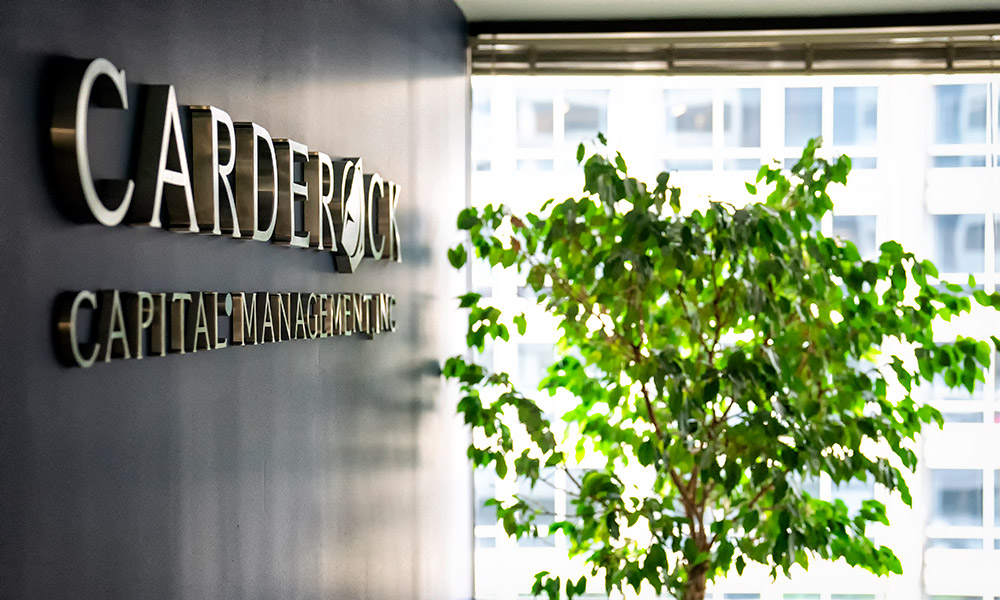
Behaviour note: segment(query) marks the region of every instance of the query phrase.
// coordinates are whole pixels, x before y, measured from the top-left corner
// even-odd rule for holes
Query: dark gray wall
[[[446,265],[444,248],[455,241],[454,218],[465,199],[466,98],[464,20],[450,0],[188,0],[79,2],[70,0],[0,2],[0,444],[0,598],[425,598],[433,600],[471,597],[471,505],[462,431],[455,420],[453,400],[439,382],[436,364],[455,348],[454,296],[460,284]],[[277,137],[290,137],[335,156],[363,155],[366,166],[399,183],[404,264],[363,264],[357,275],[335,274],[329,255],[253,242],[138,228],[75,224],[62,214],[47,163],[53,57],[107,58],[126,71],[130,84],[175,84],[180,104],[218,105],[238,120],[255,120]],[[98,365],[90,369],[66,368],[57,362],[52,341],[52,303],[63,290],[131,290],[386,292],[398,297],[399,332],[369,341],[347,338],[291,342]],[[94,148],[102,167],[112,169],[128,123],[120,123]]]

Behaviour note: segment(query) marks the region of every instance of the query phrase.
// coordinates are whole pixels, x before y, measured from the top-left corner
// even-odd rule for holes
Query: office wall
[[[298,598],[445,599],[471,596],[471,503],[462,429],[436,372],[441,358],[456,350],[453,296],[460,285],[446,263],[444,248],[454,242],[453,218],[465,201],[466,98],[465,21],[450,0],[106,1],[41,0],[0,3],[0,430],[0,598]],[[136,227],[74,223],[61,210],[49,140],[53,83],[61,57],[107,58],[126,71],[133,108],[142,104],[140,84],[173,83],[180,104],[208,104],[335,156],[363,156],[365,167],[399,183],[402,264],[363,262],[357,274],[334,273],[331,255],[270,244]],[[54,301],[62,290],[385,292],[396,295],[398,331],[369,341],[355,337],[297,341],[69,368],[58,363],[53,342]],[[130,113],[94,117],[91,146],[98,169],[124,171],[132,155]]]

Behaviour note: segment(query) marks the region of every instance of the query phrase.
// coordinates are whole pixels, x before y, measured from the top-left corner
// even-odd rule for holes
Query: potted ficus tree
[[[939,412],[913,398],[916,383],[942,375],[947,385],[971,388],[983,378],[995,344],[967,338],[944,344],[934,341],[932,324],[980,305],[1000,308],[1000,294],[964,294],[960,286],[938,282],[936,269],[893,242],[882,243],[878,257],[864,261],[853,243],[824,235],[818,223],[832,208],[828,187],[846,183],[851,161],[818,158],[814,139],[788,174],[765,164],[746,190],[757,199],[741,207],[715,201],[702,211],[682,212],[679,191],[664,172],[649,186],[629,176],[622,155],[593,154],[584,162],[584,197],[545,205],[539,213],[516,216],[502,206],[462,210],[457,223],[472,239],[450,251],[452,265],[462,268],[469,248],[492,265],[522,269],[542,308],[557,318],[561,336],[557,358],[540,387],[542,392],[572,395],[574,405],[564,416],[571,441],[558,439],[540,407],[504,373],[492,373],[465,356],[448,359],[443,372],[462,386],[458,409],[475,434],[467,453],[474,464],[536,483],[544,467],[569,468],[582,450],[599,464],[577,480],[571,516],[550,526],[568,536],[570,553],[585,558],[595,583],[608,591],[647,586],[685,600],[702,600],[709,582],[754,562],[767,566],[773,576],[817,559],[839,559],[881,575],[902,571],[898,557],[865,534],[868,524],[887,521],[884,504],[868,499],[857,512],[810,495],[800,483],[826,472],[833,482],[874,481],[911,503],[903,472],[917,466],[912,441],[925,424],[942,422]],[[467,346],[481,350],[490,338],[508,339],[511,326],[524,333],[525,315],[505,313],[471,292],[461,297],[461,306],[469,310]],[[506,533],[513,536],[538,535],[535,506],[517,498],[494,503]],[[588,582],[543,572],[536,575],[534,593],[569,598],[582,594]],[[641,475],[642,485],[629,481],[629,473]]]

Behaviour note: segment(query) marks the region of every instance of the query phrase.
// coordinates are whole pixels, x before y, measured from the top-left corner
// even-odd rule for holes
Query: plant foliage
[[[970,310],[973,302],[998,309],[1000,294],[965,294],[959,285],[939,283],[934,265],[907,252],[896,242],[882,243],[878,257],[864,261],[853,243],[822,234],[818,224],[832,208],[829,186],[846,183],[851,160],[818,158],[814,139],[789,173],[764,165],[746,191],[760,199],[740,208],[719,201],[693,213],[681,211],[680,192],[663,172],[651,187],[629,176],[622,155],[594,154],[585,160],[584,198],[547,203],[539,214],[513,215],[502,206],[463,210],[457,226],[469,232],[475,254],[493,265],[521,269],[543,308],[560,320],[559,355],[539,389],[573,396],[575,405],[563,416],[572,435],[559,440],[538,403],[514,388],[507,374],[490,372],[464,357],[449,358],[443,372],[464,391],[457,408],[474,433],[468,454],[474,464],[536,482],[543,467],[569,468],[585,453],[602,466],[585,473],[571,502],[576,514],[549,527],[566,533],[572,555],[582,555],[607,590],[648,586],[686,600],[703,599],[707,582],[755,562],[767,566],[773,576],[816,559],[842,559],[880,575],[902,571],[898,557],[865,534],[869,523],[887,523],[884,504],[869,499],[853,514],[842,501],[825,502],[804,491],[802,482],[827,472],[835,484],[856,480],[875,482],[912,501],[902,472],[917,466],[912,441],[925,423],[941,423],[940,413],[914,399],[915,385],[941,375],[949,386],[971,388],[983,378],[994,348],[987,342],[962,337],[951,343],[935,342],[932,324]],[[468,313],[467,346],[481,350],[492,339],[508,340],[512,326],[523,334],[527,325],[524,314],[509,315],[470,292],[459,299]],[[536,535],[534,507],[516,497],[514,502],[493,502],[507,534]],[[583,593],[587,581],[537,574],[534,593],[571,598]],[[448,253],[456,269],[466,263],[468,246],[460,245]],[[640,485],[624,474],[642,473]]]

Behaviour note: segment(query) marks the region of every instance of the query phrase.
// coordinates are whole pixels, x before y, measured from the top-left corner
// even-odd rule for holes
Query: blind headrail
[[[541,34],[495,33],[475,35],[470,39],[473,74],[652,74],[717,75],[722,74],[869,73],[976,73],[1000,71],[1000,25],[977,24],[954,26],[892,27],[702,32],[635,32],[582,34],[566,33]]]

